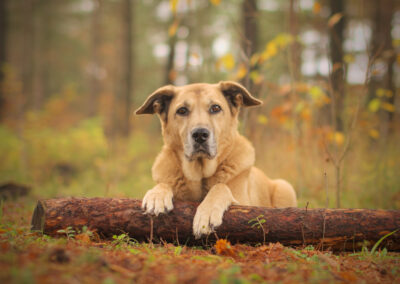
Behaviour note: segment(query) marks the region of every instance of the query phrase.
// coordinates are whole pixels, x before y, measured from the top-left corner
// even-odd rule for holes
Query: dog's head
[[[237,130],[237,117],[241,106],[253,106],[260,105],[262,102],[252,96],[244,87],[237,83],[228,81],[223,81],[217,84],[194,84],[177,87],[169,85],[161,88],[157,90],[149,96],[141,107],[136,112],[136,114],[152,114],[157,113],[161,121],[165,145],[170,145],[177,149],[181,149],[185,157],[190,161],[200,158],[214,159],[218,154],[219,145],[229,143],[231,139]]]

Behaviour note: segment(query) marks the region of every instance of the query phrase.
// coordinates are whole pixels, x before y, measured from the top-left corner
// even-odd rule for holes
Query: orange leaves
[[[328,26],[329,28],[333,28],[333,26],[334,26],[342,19],[343,15],[342,13],[337,13],[333,15],[332,15],[328,21]]]
[[[80,241],[85,244],[91,244],[91,240],[89,235],[85,233],[82,233],[77,235],[76,234],[75,239]]]
[[[169,37],[171,37],[175,36],[176,33],[179,26],[179,22],[176,18],[174,21],[170,27],[169,26],[168,33]]]
[[[213,6],[218,6],[221,2],[221,0],[210,0],[211,4],[215,5]]]
[[[313,4],[313,8],[312,10],[314,14],[319,14],[321,12],[322,6],[320,2],[316,2]]]
[[[376,140],[377,139],[380,137],[380,134],[378,130],[374,129],[370,129],[368,133],[370,137]]]
[[[235,76],[236,80],[240,80],[244,78],[245,77],[247,73],[247,69],[245,65],[244,64],[240,64],[238,68],[237,72]]]
[[[334,131],[336,132],[332,132],[328,133],[328,138],[330,142],[336,144],[337,146],[341,146],[343,145],[345,141],[345,137],[343,133],[338,131]]]
[[[234,257],[236,254],[235,250],[232,247],[231,243],[225,239],[219,239],[214,246],[215,249],[217,254],[220,255],[229,256]]]

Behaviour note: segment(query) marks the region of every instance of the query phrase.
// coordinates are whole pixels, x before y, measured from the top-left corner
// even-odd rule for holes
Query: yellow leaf
[[[385,95],[387,96],[385,97],[391,98],[393,95],[393,91],[391,90],[386,90]]]
[[[287,47],[286,46],[294,41],[294,39],[292,35],[285,33],[280,33],[282,34],[278,34],[273,40],[274,43],[281,48]]]
[[[168,31],[168,35],[171,37],[173,37],[175,35],[179,25],[179,21],[177,20],[176,19],[170,27],[169,27]]]
[[[346,56],[345,54],[343,58],[344,62],[345,62],[349,64],[349,63],[353,63],[355,60],[354,56],[351,54],[346,54]]]
[[[265,57],[269,58],[276,55],[278,51],[277,45],[274,41],[270,41],[266,46],[266,48],[263,54],[264,54]]]
[[[393,47],[395,48],[400,46],[400,39],[393,39],[392,42]],[[400,54],[398,55],[399,57],[400,55]],[[400,65],[399,61],[398,62]]]
[[[371,100],[368,105],[368,108],[370,112],[377,112],[379,110],[381,103],[380,99],[376,98],[375,98]]]
[[[295,113],[299,113],[305,108],[305,104],[304,101],[300,101],[296,106],[295,109]]]
[[[334,132],[332,136],[331,135],[331,140],[339,146],[343,145],[345,138],[343,133],[341,132],[336,132],[338,131]]]
[[[320,100],[324,97],[326,96],[324,91],[319,87],[318,86],[314,86],[310,88],[309,93],[311,97],[311,98],[314,102]]]
[[[328,21],[328,27],[331,28],[339,22],[343,16],[343,14],[341,13],[337,13],[333,15],[332,15]]]
[[[319,14],[321,10],[322,7],[320,3],[319,2],[315,2],[313,6],[313,9],[312,10],[314,14]]]
[[[396,59],[397,64],[400,65],[400,54],[397,54]]]
[[[376,95],[379,97],[383,97],[385,94],[385,89],[381,88],[378,88],[376,91]]]
[[[381,105],[381,108],[389,112],[394,112],[395,110],[395,108],[393,104],[387,102],[383,102]]]
[[[213,5],[218,6],[221,2],[221,0],[210,0],[210,1]]]
[[[220,59],[225,69],[230,70],[232,70],[233,69],[235,65],[235,61],[233,55],[230,53],[229,53],[220,58]]]
[[[177,7],[179,0],[170,0],[170,5],[171,11],[175,14],[177,10]]]
[[[260,84],[263,80],[263,78],[258,71],[254,71],[250,72],[250,79],[256,84]]]
[[[240,64],[240,65],[236,74],[236,76],[235,76],[237,80],[239,80],[245,77],[247,73],[247,69],[245,65],[244,64]]]
[[[254,53],[251,57],[250,60],[250,64],[253,66],[257,64],[259,62],[260,56],[258,53]]]
[[[378,139],[380,135],[378,131],[376,129],[372,129],[370,130],[369,131],[369,136],[373,138],[374,139]]]
[[[260,114],[262,115],[258,115],[257,119],[258,123],[263,124],[261,125],[266,125],[268,122],[268,118],[264,115]]]

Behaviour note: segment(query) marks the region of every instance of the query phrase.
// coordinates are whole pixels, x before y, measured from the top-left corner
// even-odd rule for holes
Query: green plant
[[[250,282],[245,279],[241,278],[238,274],[240,274],[241,270],[240,266],[236,265],[234,265],[227,269],[222,271],[219,275],[218,279],[213,280],[212,283],[217,284],[229,284],[227,283],[242,284],[248,283]]]
[[[247,222],[252,225],[251,226],[252,228],[256,227],[257,229],[261,229],[263,233],[263,243],[265,246],[266,236],[266,232],[263,225],[266,221],[263,217],[265,216],[261,214],[262,215],[257,216],[257,217],[250,220]]]
[[[373,255],[375,254],[376,250],[383,240],[392,235],[398,231],[400,230],[398,229],[396,230],[391,232],[385,235],[378,240],[374,245],[371,250],[370,254]]]
[[[0,223],[2,223],[3,215],[3,211],[4,203],[3,199],[0,199]]]
[[[175,256],[180,255],[183,249],[181,246],[177,246],[176,248],[175,246],[174,252]]]
[[[76,233],[76,231],[70,226],[69,226],[65,229],[61,229],[57,231],[57,233],[64,234],[66,235],[67,239],[70,239],[75,237]]]
[[[91,230],[90,231],[86,225],[84,227],[83,225],[81,232],[80,230],[80,234],[85,234],[89,236],[89,237],[93,237],[93,232]]]
[[[138,241],[133,238],[130,238],[128,234],[123,233],[119,235],[113,235],[113,239],[112,244],[113,244],[117,247],[120,247],[124,245],[129,245],[138,244]]]

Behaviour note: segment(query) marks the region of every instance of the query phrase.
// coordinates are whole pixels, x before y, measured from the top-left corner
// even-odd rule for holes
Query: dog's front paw
[[[215,228],[221,225],[223,220],[223,215],[226,209],[219,207],[210,207],[205,204],[201,204],[197,209],[193,222],[193,233],[196,239],[199,239],[203,235],[207,235],[213,232]]]
[[[144,197],[142,203],[142,207],[146,213],[151,214],[155,214],[157,217],[161,213],[167,213],[173,209],[173,204],[172,200],[173,196],[173,192],[168,185],[159,184],[147,192]]]

